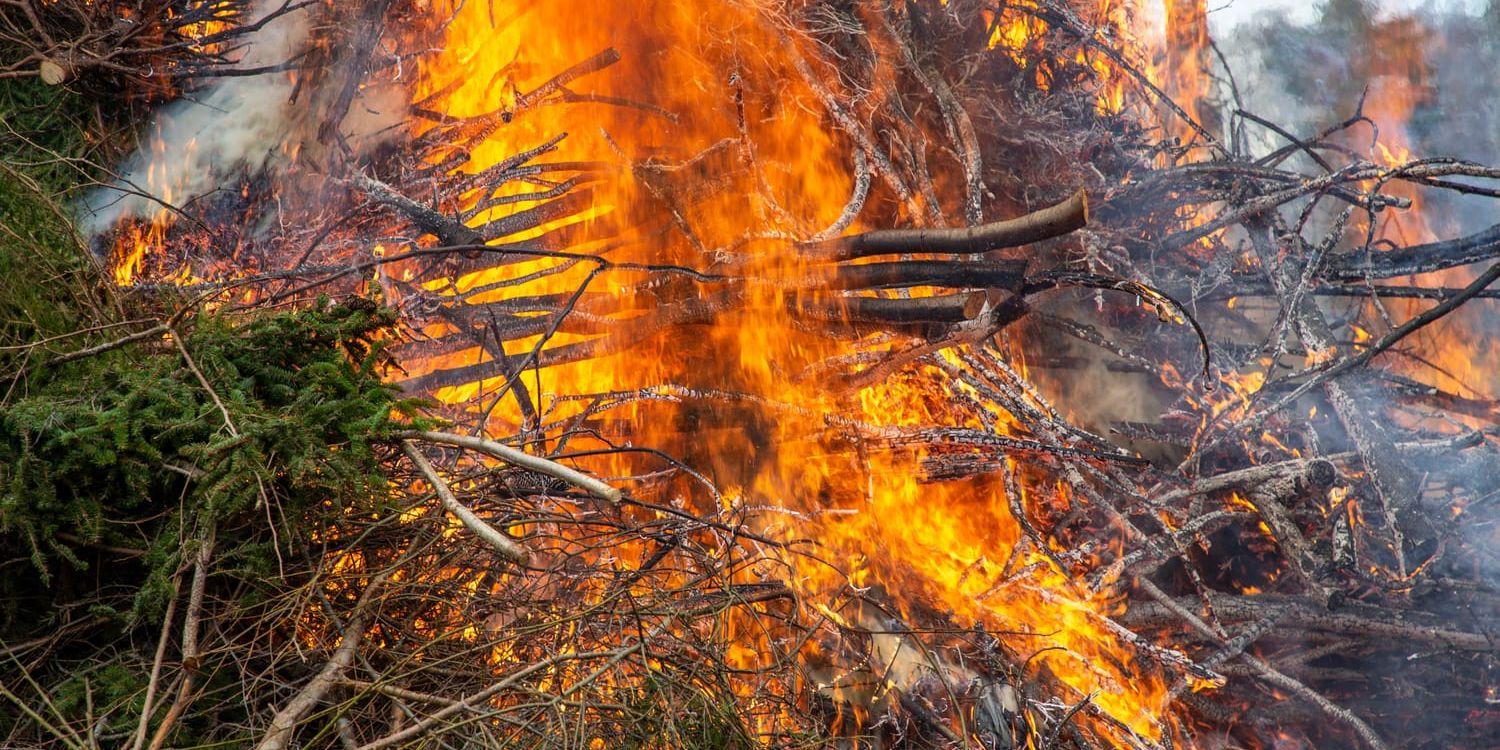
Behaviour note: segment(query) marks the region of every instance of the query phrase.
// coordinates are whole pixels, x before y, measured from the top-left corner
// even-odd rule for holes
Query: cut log
[[[1088,221],[1088,201],[1085,191],[1079,191],[1065,201],[1016,218],[967,228],[880,230],[802,245],[801,249],[814,259],[839,261],[883,255],[944,253],[970,254],[1023,245],[1060,236],[1085,226]]]

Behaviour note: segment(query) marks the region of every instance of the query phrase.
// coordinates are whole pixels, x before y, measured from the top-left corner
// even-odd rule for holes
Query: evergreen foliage
[[[45,338],[69,333],[89,325],[84,320],[97,315],[107,306],[108,291],[75,232],[67,207],[70,193],[93,176],[86,165],[96,149],[79,123],[87,116],[87,105],[80,97],[30,78],[0,81],[0,136],[6,144],[0,163],[0,346],[0,367],[10,372],[17,364],[16,348]]]
[[[27,376],[24,394],[0,406],[0,548],[25,552],[24,564],[13,558],[0,582],[0,646],[39,637],[84,617],[95,619],[93,644],[105,644],[160,621],[167,602],[184,590],[195,553],[211,532],[215,539],[210,588],[242,610],[306,584],[307,567],[279,565],[338,533],[332,530],[347,514],[366,517],[387,515],[388,485],[380,464],[393,430],[423,423],[414,402],[380,380],[381,338],[395,319],[391,311],[358,299],[346,304],[238,321],[205,315],[181,341],[188,357],[169,341],[137,345]],[[71,656],[78,668],[48,678],[56,707],[73,721],[81,720],[85,694],[116,707],[122,717],[137,714],[145,676],[87,648]],[[234,690],[232,674],[206,674],[214,690]],[[0,700],[0,735],[10,719]]]
[[[0,443],[0,658],[0,737],[27,737],[38,707],[55,725],[84,724],[104,714],[104,735],[129,731],[144,705],[146,669],[167,602],[184,595],[198,545],[214,537],[209,593],[227,618],[304,586],[318,566],[303,564],[309,546],[328,545],[347,516],[384,517],[390,495],[381,462],[394,427],[427,424],[415,413],[418,405],[381,380],[378,370],[386,361],[382,346],[397,318],[392,311],[358,298],[339,305],[323,299],[314,309],[249,316],[194,313],[181,317],[172,333],[49,368],[48,360],[142,330],[187,299],[122,298],[71,224],[72,193],[89,180],[99,142],[85,138],[88,103],[73,93],[28,80],[0,81],[0,126],[10,141],[0,165]],[[9,648],[65,632],[83,637],[59,638],[41,668],[10,661]],[[240,685],[222,660],[203,665],[206,691],[232,693]],[[185,717],[174,737],[180,742],[213,730],[214,723]]]
[[[40,584],[49,585],[58,565],[87,566],[74,550],[76,545],[150,546],[153,564],[139,604],[159,602],[166,579],[181,561],[180,536],[194,537],[209,527],[243,528],[242,557],[267,559],[265,520],[299,518],[312,507],[338,511],[354,499],[364,502],[382,495],[376,443],[391,430],[393,416],[410,417],[414,408],[374,371],[381,351],[376,336],[394,321],[392,313],[369,304],[271,316],[237,326],[218,318],[203,319],[182,341],[191,361],[167,344],[148,356],[126,350],[31,378],[30,392],[0,409],[0,532],[28,552]],[[215,391],[211,395],[187,364],[196,364]],[[281,539],[298,538],[296,527],[279,530]],[[2,584],[7,593],[24,578],[12,577]]]

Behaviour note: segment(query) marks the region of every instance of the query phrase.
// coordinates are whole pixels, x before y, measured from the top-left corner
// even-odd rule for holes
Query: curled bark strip
[[[408,431],[397,435],[407,441],[417,439],[453,446],[485,454],[517,466],[541,473],[582,489],[602,499],[618,502],[624,494],[618,489],[576,470],[550,460],[531,455],[494,441],[483,438],[432,431]],[[413,450],[408,448],[408,456]]]
[[[967,254],[1023,245],[1060,236],[1086,226],[1088,222],[1088,197],[1081,189],[1062,202],[1016,218],[965,228],[880,230],[802,245],[801,249],[810,256],[820,260],[841,261],[874,256],[911,253],[950,253]]]

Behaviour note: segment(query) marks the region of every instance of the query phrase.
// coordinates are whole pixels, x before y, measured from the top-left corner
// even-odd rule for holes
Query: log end
[[[73,71],[71,66],[53,59],[43,59],[39,65],[38,74],[41,80],[48,85],[57,86],[65,83],[73,78]]]
[[[1074,229],[1081,228],[1088,225],[1090,218],[1090,209],[1088,196],[1086,190],[1080,188],[1068,201],[1072,213],[1077,216],[1077,225]]]
[[[1309,488],[1318,491],[1325,490],[1333,486],[1338,479],[1338,472],[1333,463],[1325,459],[1316,459],[1309,462],[1304,477]]]
[[[975,318],[982,313],[989,301],[987,292],[983,291],[975,291],[968,294],[962,309],[963,317],[970,320]]]

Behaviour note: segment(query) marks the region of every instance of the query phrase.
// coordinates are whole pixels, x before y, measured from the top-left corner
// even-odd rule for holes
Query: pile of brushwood
[[[844,365],[848,390],[884,378],[939,377],[967,413],[1016,419],[898,430],[832,417],[813,441],[866,451],[921,451],[923,482],[965,482],[1007,498],[1024,538],[1001,555],[1029,548],[1047,559],[1013,574],[1057,571],[1080,593],[1130,604],[1093,622],[1133,646],[1137,671],[1175,697],[1159,738],[1146,738],[1052,676],[1035,632],[993,633],[932,607],[895,614],[896,586],[849,586],[822,609],[797,605],[789,557],[812,548],[758,532],[786,515],[816,515],[840,498],[808,497],[804,509],[728,501],[698,466],[632,441],[625,405],[697,432],[757,429],[786,405],[692,381],[621,393],[561,394],[589,404],[584,417],[552,423],[526,388],[526,369],[616,353],[659,335],[698,346],[744,280],[732,240],[703,245],[693,221],[789,165],[759,161],[743,102],[782,91],[774,71],[724,71],[720,103],[741,132],[667,163],[646,158],[629,166],[661,203],[646,248],[679,247],[686,266],[629,266],[570,251],[584,222],[507,243],[592,204],[584,188],[613,167],[548,157],[562,135],[475,174],[464,168],[474,149],[528,106],[621,104],[568,88],[622,60],[613,48],[529,82],[515,109],[449,120],[327,182],[342,197],[278,225],[234,272],[185,289],[142,283],[122,298],[74,239],[56,194],[91,177],[81,130],[46,118],[100,119],[43,80],[7,85],[4,101],[36,118],[0,186],[0,370],[9,376],[1,405],[0,745],[80,748],[217,746],[382,748],[433,745],[680,747],[812,746],[836,733],[907,746],[1079,747],[1265,746],[1470,747],[1494,735],[1494,622],[1500,407],[1485,388],[1438,387],[1419,339],[1460,321],[1481,332],[1500,271],[1500,226],[1429,242],[1386,236],[1386,226],[1435,190],[1494,199],[1500,170],[1454,159],[1371,160],[1372,123],[1360,98],[1314,131],[1293,133],[1235,101],[1218,122],[1202,122],[1148,81],[1083,2],[1006,3],[988,22],[974,0],[926,4],[791,3],[775,19],[805,58],[793,66],[852,158],[848,207],[827,230],[745,236],[841,262],[874,240],[846,235],[852,225],[969,226],[1053,204],[1088,228],[991,258],[977,279],[972,247],[942,247],[944,259],[847,272],[851,289],[948,285],[960,294],[918,306],[852,293],[835,298],[892,329]],[[420,284],[494,266],[500,253],[641,274],[661,320],[616,316],[585,294],[443,298]],[[422,265],[410,284],[389,280],[413,329],[442,317],[453,336],[415,342],[402,364],[483,346],[489,359],[408,379],[411,389],[500,381],[462,429],[443,427],[383,384],[399,378],[381,344],[412,339],[379,303],[347,295],[400,260]],[[1066,384],[1072,401],[1142,406],[1075,425],[1005,359],[1011,332]],[[1115,71],[1177,134],[1136,112],[1101,112],[1101,69]],[[502,397],[533,413],[508,445],[478,436]],[[557,462],[606,455],[632,458],[611,486]],[[231,315],[199,304],[250,282],[275,292]],[[476,229],[473,218],[514,198],[498,188],[519,181],[536,187],[518,212]],[[934,666],[896,690],[892,652],[921,653]],[[990,49],[1002,20],[1035,30],[1022,50]],[[1021,455],[1032,486],[1068,489],[1026,505],[1010,468]],[[911,560],[873,543],[862,551],[878,574]],[[542,337],[526,362],[510,362],[500,339]],[[1188,309],[1198,336],[1159,327],[1155,317]],[[1105,281],[1142,299],[1061,290]],[[375,251],[390,236],[410,239],[406,256]],[[596,338],[542,350],[556,331]],[[369,64],[372,79],[398,69],[396,56]],[[225,260],[181,251],[214,271]],[[987,548],[962,576],[987,570]],[[1120,451],[1127,438],[1152,460]]]
[[[180,93],[190,82],[219,76],[242,75],[248,71],[231,62],[247,34],[306,4],[290,2],[257,11],[248,0],[14,0],[0,5],[0,79],[34,80],[114,98],[124,94],[139,100],[160,101]]]
[[[235,320],[205,313],[183,298],[171,310],[127,310],[95,263],[78,246],[59,195],[81,177],[77,165],[91,155],[67,116],[87,114],[87,107],[72,95],[25,80],[0,86],[5,122],[22,140],[7,154],[0,186],[0,366],[6,381],[0,404],[0,699],[0,745],[135,746],[190,743],[251,710],[235,696],[241,674],[228,669],[239,655],[230,647],[234,634],[308,585],[315,548],[328,543],[330,525],[347,513],[377,516],[392,512],[390,485],[380,463],[398,419],[409,429],[414,406],[378,377],[383,339],[395,320],[393,312],[360,299]],[[181,640],[164,669],[165,634]]]
[[[0,583],[0,698],[0,744],[129,745],[158,702],[152,747],[170,738],[176,746],[245,714],[228,639],[308,583],[310,549],[326,543],[326,528],[345,513],[392,513],[380,442],[413,407],[377,376],[381,336],[395,317],[372,304],[330,304],[322,308],[235,321],[192,312],[145,325],[123,319],[89,264],[63,246],[38,241],[26,263],[7,246],[4,290],[6,394],[0,406],[0,543],[6,552]],[[173,628],[182,640],[171,657],[184,668],[162,669],[163,649],[142,639]],[[28,196],[7,193],[7,206],[23,204]],[[194,699],[214,710],[188,710]],[[36,216],[6,212],[20,222]]]
[[[0,328],[0,551],[0,746],[12,748],[288,747],[403,746],[467,721],[483,707],[505,702],[529,722],[514,730],[529,738],[568,741],[563,727],[583,703],[602,714],[616,746],[736,747],[754,744],[728,682],[730,635],[711,625],[729,608],[790,598],[782,585],[736,589],[727,584],[729,566],[756,562],[735,553],[736,523],[703,523],[689,514],[624,499],[617,490],[553,462],[489,441],[448,433],[390,384],[385,344],[399,335],[395,312],[364,297],[321,298],[292,308],[215,313],[202,293],[123,295],[71,227],[68,205],[113,154],[85,135],[115,103],[22,78],[0,81],[0,117],[16,140],[0,167]],[[621,539],[650,540],[649,560],[623,578],[606,554]],[[591,518],[596,555],[548,529],[580,523],[568,514]],[[510,576],[535,555],[567,566],[560,576]],[[534,529],[524,549],[501,530],[524,520]],[[661,581],[693,570],[698,584],[672,587]],[[594,651],[564,648],[574,637],[604,644]],[[480,722],[474,730],[490,737],[504,724]],[[525,661],[514,669],[496,667],[500,659]]]

